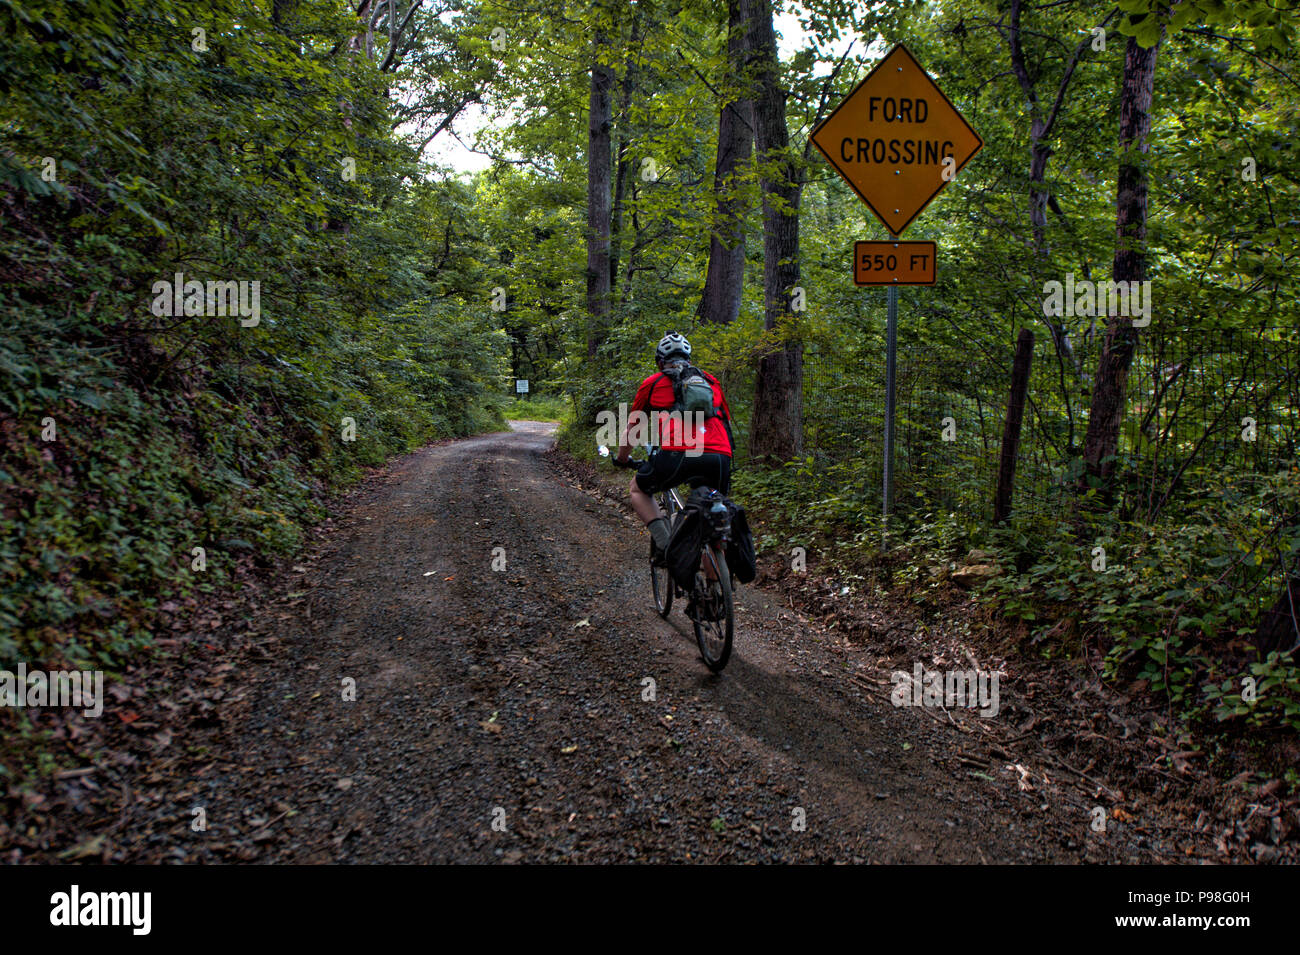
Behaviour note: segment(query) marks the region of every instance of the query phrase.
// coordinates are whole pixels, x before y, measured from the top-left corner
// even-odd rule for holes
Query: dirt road
[[[848,646],[753,587],[738,591],[736,650],[721,678],[707,673],[680,607],[664,622],[652,609],[645,559],[646,533],[623,507],[574,486],[542,456],[551,443],[552,426],[518,422],[512,430],[428,448],[398,461],[383,479],[352,498],[324,548],[304,560],[297,589],[264,607],[254,625],[281,641],[273,657],[239,674],[242,702],[230,704],[214,761],[163,801],[145,836],[128,836],[147,822],[138,814],[118,837],[137,862],[179,856],[217,860],[391,862],[694,861],[998,862],[1079,861],[1098,852],[1079,809],[1018,788],[1011,767],[972,769],[970,740],[916,709],[896,708],[849,677],[870,660],[870,648]],[[202,806],[206,829],[193,831],[193,808]]]

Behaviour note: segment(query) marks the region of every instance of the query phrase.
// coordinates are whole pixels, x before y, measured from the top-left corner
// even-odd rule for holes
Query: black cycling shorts
[[[643,492],[652,495],[687,482],[693,488],[707,486],[715,489],[725,495],[729,493],[730,472],[731,460],[730,456],[718,453],[705,453],[692,456],[683,451],[669,451],[659,450],[636,471],[635,480]]]

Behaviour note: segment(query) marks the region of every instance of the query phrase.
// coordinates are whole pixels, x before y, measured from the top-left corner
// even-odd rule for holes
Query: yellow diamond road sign
[[[984,145],[979,137],[906,48],[898,44],[812,134],[813,142],[894,236],[900,235],[928,204]]]

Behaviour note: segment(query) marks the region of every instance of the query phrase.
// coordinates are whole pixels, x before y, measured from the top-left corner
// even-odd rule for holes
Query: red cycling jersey
[[[685,423],[685,435],[679,416],[667,414],[674,404],[672,381],[665,373],[657,372],[645,378],[638,389],[631,408],[631,413],[641,412],[657,416],[654,426],[659,437],[659,447],[666,451],[695,451],[732,456],[732,448],[722,417],[710,418],[700,424],[698,430],[689,418]],[[720,407],[727,421],[732,417],[720,385],[716,378],[706,372],[701,372],[712,386],[715,407]]]

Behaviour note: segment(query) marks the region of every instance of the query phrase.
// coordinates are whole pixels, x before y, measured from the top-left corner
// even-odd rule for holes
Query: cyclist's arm
[[[628,460],[632,447],[629,437],[629,432],[637,420],[647,412],[655,376],[651,376],[642,382],[639,387],[631,407],[618,450],[617,460],[624,462]]]

